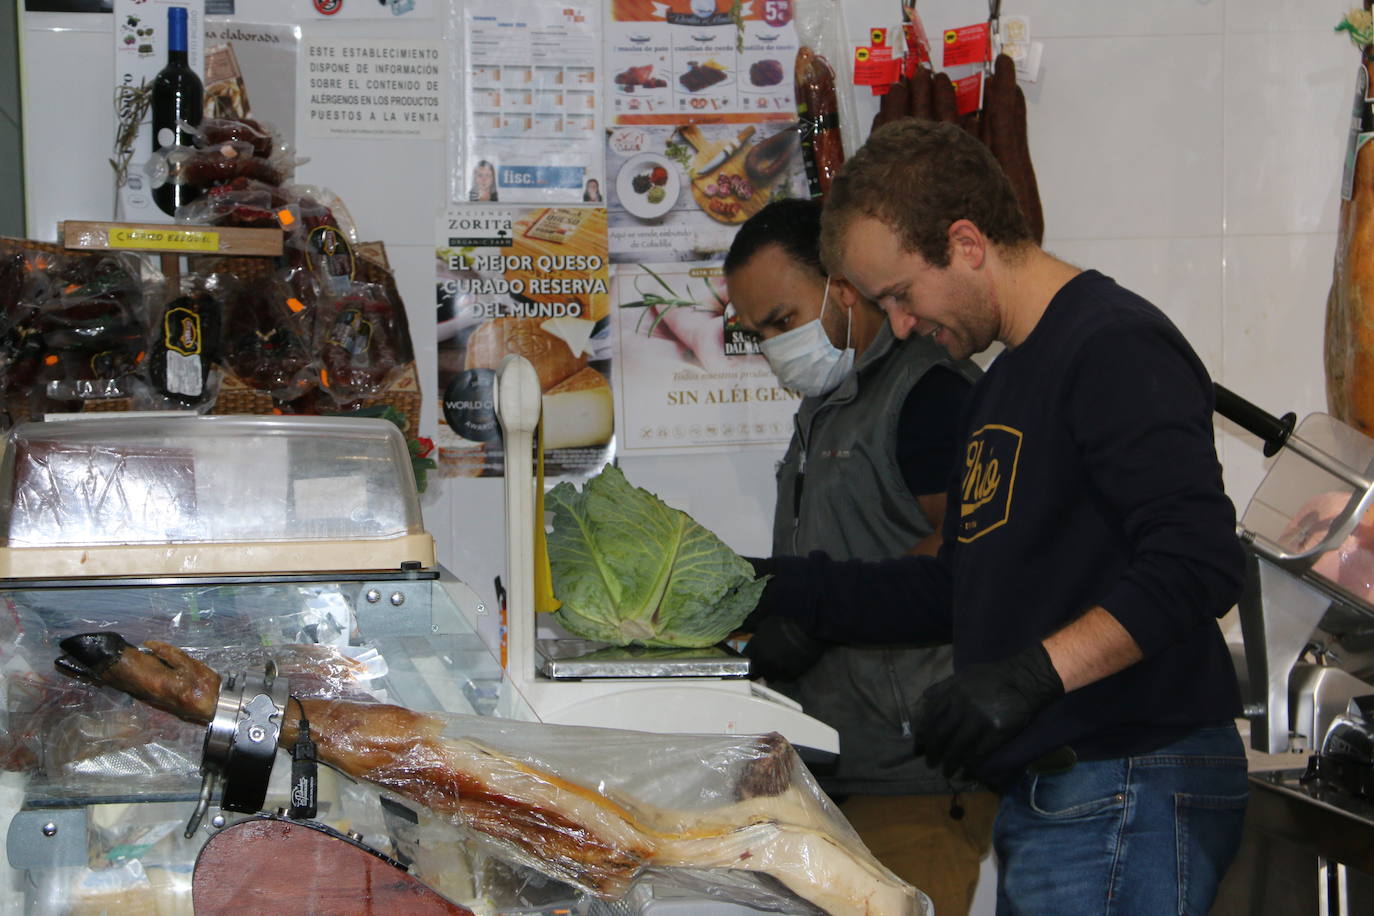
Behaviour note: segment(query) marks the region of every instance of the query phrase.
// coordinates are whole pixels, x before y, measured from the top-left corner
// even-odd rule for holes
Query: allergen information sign
[[[299,77],[307,135],[315,137],[352,137],[441,140],[444,136],[444,52],[441,43],[433,40],[389,39],[307,38]]]

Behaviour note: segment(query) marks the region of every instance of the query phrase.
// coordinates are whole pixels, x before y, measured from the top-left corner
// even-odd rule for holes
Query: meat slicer
[[[1246,585],[1239,607],[1245,659],[1241,677],[1253,749],[1268,753],[1307,751],[1326,754],[1332,741],[1348,748],[1352,731],[1365,728],[1366,704],[1354,702],[1374,692],[1374,530],[1366,516],[1374,502],[1374,441],[1325,414],[1312,413],[1299,424],[1292,412],[1278,419],[1217,384],[1216,411],[1262,439],[1266,458],[1278,455],[1239,519],[1239,533],[1247,553]]]
[[[608,652],[605,646],[572,638],[553,625],[539,622],[534,608],[535,528],[536,482],[531,461],[508,461],[506,469],[508,596],[508,676],[522,702],[530,703],[541,722],[622,728],[654,732],[749,734],[779,732],[798,748],[822,755],[838,754],[838,735],[832,727],[803,713],[796,701],[747,678],[749,660],[722,648],[680,653]],[[531,455],[542,401],[537,374],[524,357],[510,356],[500,365],[495,396],[507,455]]]

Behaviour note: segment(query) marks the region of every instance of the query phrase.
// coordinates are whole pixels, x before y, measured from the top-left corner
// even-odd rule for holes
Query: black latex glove
[[[915,754],[925,757],[931,767],[940,767],[947,778],[959,772],[974,774],[993,752],[1027,727],[1041,710],[1064,694],[1063,684],[1042,644],[1038,642],[1004,660],[973,665],[929,687],[923,694],[917,712]]]
[[[742,653],[751,660],[750,677],[762,677],[772,681],[793,680],[802,675],[816,663],[829,646],[828,643],[812,638],[795,620],[780,616],[768,616],[759,621],[751,638]]]
[[[738,628],[740,632],[755,633],[760,629],[763,620],[773,615],[776,609],[775,592],[773,585],[775,579],[770,578],[756,606],[745,619]],[[775,576],[775,565],[771,558],[743,557],[753,568],[755,578]]]

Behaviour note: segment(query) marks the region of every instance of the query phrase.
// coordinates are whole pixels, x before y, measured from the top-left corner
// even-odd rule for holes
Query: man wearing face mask
[[[842,278],[826,276],[819,258],[820,201],[786,200],[770,204],[740,227],[723,266],[731,300],[742,325],[759,336],[762,351],[782,385],[804,395],[795,418],[795,433],[778,470],[773,553],[803,555],[818,549],[837,559],[879,559],[907,553],[936,552],[948,481],[955,467],[958,420],[978,367],[951,359],[944,350],[924,337],[896,341],[882,311]],[[841,753],[833,771],[816,773],[869,847],[889,868],[931,896],[939,913],[966,912],[989,844],[995,799],[986,791],[952,795],[952,783],[913,755],[912,713],[923,690],[952,672],[949,646],[862,648],[830,645],[810,638],[786,616],[770,616],[759,624],[746,649],[754,671],[839,732]]]

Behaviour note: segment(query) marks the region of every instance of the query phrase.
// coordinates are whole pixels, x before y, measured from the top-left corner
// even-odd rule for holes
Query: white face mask
[[[832,392],[852,369],[855,355],[849,344],[852,330],[852,317],[847,325],[846,348],[842,351],[831,342],[819,318],[761,342],[760,349],[782,385],[806,396],[819,396]],[[831,281],[827,278],[820,315],[824,316]]]

